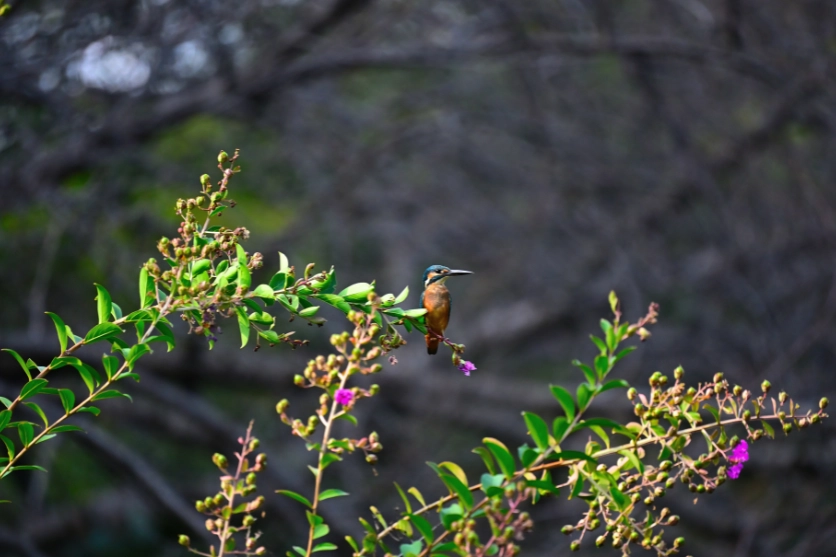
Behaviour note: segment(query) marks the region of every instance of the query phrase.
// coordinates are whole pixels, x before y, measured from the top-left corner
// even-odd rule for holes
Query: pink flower
[[[335,393],[335,400],[340,404],[344,406],[349,404],[353,401],[354,397],[352,390],[340,388]]]
[[[742,439],[734,448],[728,456],[728,459],[732,464],[728,471],[728,477],[732,479],[738,479],[743,468],[743,463],[749,460],[748,447],[748,442]]]
[[[464,373],[464,375],[469,376],[471,372],[477,369],[473,363],[469,361],[463,361],[457,366],[460,371]]]

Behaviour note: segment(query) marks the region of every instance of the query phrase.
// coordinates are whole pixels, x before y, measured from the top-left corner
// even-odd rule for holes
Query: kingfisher
[[[472,274],[469,270],[454,270],[442,265],[432,265],[425,270],[423,277],[424,290],[421,296],[421,306],[427,310],[425,320],[428,331],[425,337],[428,354],[432,355],[437,353],[439,341],[444,338],[444,333],[449,321],[451,309],[451,297],[448,289],[445,285],[446,280],[452,276]]]

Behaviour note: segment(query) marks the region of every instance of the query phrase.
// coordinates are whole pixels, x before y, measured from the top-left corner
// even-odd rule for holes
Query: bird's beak
[[[447,274],[448,276],[459,275],[464,275],[473,274],[473,272],[466,270],[450,270]]]

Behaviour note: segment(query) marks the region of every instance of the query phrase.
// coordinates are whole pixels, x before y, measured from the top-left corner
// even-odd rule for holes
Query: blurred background
[[[352,492],[323,506],[341,555],[351,554],[341,537],[361,531],[356,518],[374,505],[391,517],[400,503],[391,482],[418,486],[429,499],[443,491],[424,461],[457,461],[475,478],[481,461],[469,450],[487,435],[516,446],[526,440],[521,410],[559,415],[547,385],[558,382],[573,390],[582,377],[568,362],[596,354],[588,336],[608,312],[607,293],[617,290],[628,318],[641,317],[652,300],[662,305],[654,335],[615,372],[642,387],[651,373],[682,365],[694,383],[722,370],[730,381],[756,389],[764,377],[808,407],[833,391],[836,291],[836,4],[831,0],[242,0],[31,0],[14,2],[0,24],[0,344],[46,364],[58,345],[45,310],[55,311],[78,332],[96,323],[93,282],[104,283],[124,309],[135,303],[137,274],[161,235],[175,235],[174,200],[197,193],[200,173],[216,174],[217,151],[241,148],[243,171],[231,185],[238,208],[223,215],[224,224],[252,230],[247,249],[265,253],[264,283],[284,251],[295,265],[337,266],[339,285],[375,279],[381,294],[411,286],[409,305],[417,306],[423,270],[432,263],[473,270],[474,276],[449,281],[456,305],[448,332],[479,368],[469,379],[452,367],[446,353],[430,358],[415,335],[378,377],[382,395],[359,405],[360,431],[378,430],[385,448],[373,469],[358,454],[330,470],[329,485]],[[304,467],[314,457],[278,422],[274,402],[289,397],[292,413],[304,418],[316,400],[292,386],[292,378],[347,322],[334,310],[325,328],[298,330],[311,346],[239,351],[233,323],[211,354],[202,338],[179,337],[178,350],[143,358],[140,383],[127,387],[135,401],[105,400],[100,418],[80,422],[89,433],[62,435],[32,453],[50,473],[16,473],[0,485],[0,553],[9,557],[179,556],[178,533],[205,547],[206,533],[192,503],[218,489],[211,453],[231,453],[251,418],[271,464],[259,484],[269,503],[261,526],[271,555],[281,555],[307,532],[299,504],[270,493],[279,487],[310,493],[313,479]],[[756,443],[742,477],[696,503],[684,489],[667,497],[693,555],[787,557],[836,556],[836,446],[831,422],[776,440]],[[559,527],[577,520],[581,507],[564,499],[534,509],[535,529],[523,545],[526,556],[545,557],[569,552]],[[630,420],[630,407],[622,392],[612,392],[593,410],[612,419]],[[0,358],[0,394],[17,393],[22,377],[11,356]],[[75,385],[77,377],[57,374],[50,381]]]

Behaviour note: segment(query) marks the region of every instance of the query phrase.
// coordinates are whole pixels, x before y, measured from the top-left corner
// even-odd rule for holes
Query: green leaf
[[[610,492],[619,510],[621,511],[625,510],[629,506],[630,500],[614,485],[610,485]]]
[[[358,422],[356,417],[353,415],[349,413],[345,413],[340,415],[336,417],[336,419],[340,419],[348,421],[354,425],[354,426],[358,426]]]
[[[602,385],[598,391],[599,394],[612,389],[617,388],[628,388],[629,384],[626,380],[620,379],[616,379],[607,382]]]
[[[464,507],[469,511],[472,507],[474,502],[472,493],[469,491],[468,487],[456,477],[452,475],[442,473],[439,475],[442,480],[452,492],[456,494]]]
[[[301,310],[299,313],[300,316],[304,318],[305,317],[311,317],[317,313],[320,308],[318,307],[320,306],[313,306]]]
[[[116,336],[122,333],[122,329],[113,323],[105,322],[106,323],[101,323],[93,327],[87,334],[84,339],[84,343],[89,345],[96,342]]]
[[[126,357],[126,362],[130,370],[132,370],[135,363],[140,358],[147,353],[151,352],[151,350],[147,343],[139,343],[131,348],[128,353]]]
[[[20,399],[23,400],[30,397],[35,395],[48,385],[48,381],[45,379],[38,379],[36,378],[26,383],[23,387],[20,394]]]
[[[45,313],[53,320],[56,330],[62,354],[66,351],[67,347],[67,329],[66,325],[63,321],[57,314],[50,312]]]
[[[523,416],[530,435],[537,446],[541,449],[546,449],[549,445],[549,440],[548,427],[543,419],[539,416],[531,412],[523,412]]]
[[[595,370],[597,374],[597,379],[600,380],[604,378],[608,374],[610,370],[609,357],[605,355],[599,355],[595,357],[594,362]],[[596,384],[596,380],[589,383],[592,384]]]
[[[145,308],[151,305],[155,301],[154,290],[154,282],[152,277],[148,273],[147,268],[143,267],[140,271],[139,282],[140,308]]]
[[[326,453],[322,458],[322,468],[323,470],[329,465],[334,462],[343,460],[337,455],[333,453]]]
[[[551,385],[550,387],[552,394],[562,407],[566,415],[567,420],[572,421],[575,415],[575,404],[574,399],[570,393],[563,387],[556,385]]]
[[[13,413],[9,410],[0,411],[0,432],[7,427],[10,421]]]
[[[103,355],[103,367],[106,375],[109,380],[118,372],[119,366],[119,361],[116,357],[105,355]]]
[[[609,321],[605,319],[601,319],[600,324],[601,328],[605,335],[606,344],[610,351],[614,350],[617,344],[614,333],[612,325]]]
[[[209,270],[211,266],[211,261],[207,259],[201,259],[194,261],[191,265],[191,269],[190,273],[192,277],[194,277]]]
[[[320,494],[319,499],[321,501],[337,497],[348,496],[350,493],[337,489],[329,489],[324,491]]]
[[[273,289],[269,285],[265,284],[259,284],[253,292],[254,297],[255,296],[266,300],[275,301],[275,295]]]
[[[340,292],[339,295],[349,302],[363,302],[367,301],[368,294],[374,291],[374,286],[369,283],[362,282],[353,284],[347,287]]]
[[[543,480],[525,480],[527,486],[530,487],[545,491],[554,495],[559,495],[559,490],[552,482]]]
[[[767,421],[763,420],[761,420],[761,424],[763,428],[765,434],[771,438],[775,439],[775,433],[773,428]]]
[[[601,354],[607,354],[607,348],[605,342],[596,336],[594,335],[590,335],[590,338],[594,344],[598,347]]]
[[[326,535],[330,532],[330,528],[327,524],[319,524],[314,527],[313,539],[317,539],[322,537]]]
[[[297,552],[297,554],[301,556],[302,557],[306,557],[307,554],[305,549],[301,547],[297,546],[293,546],[293,550]]]
[[[502,442],[493,438],[488,437],[483,439],[483,442],[496,460],[506,478],[510,480],[512,478],[515,471],[515,464],[513,456]]]
[[[492,487],[499,488],[501,487],[505,478],[502,474],[482,474],[480,479],[481,485],[481,489],[486,492]]]
[[[461,506],[455,503],[441,509],[440,513],[440,517],[445,529],[449,530],[452,523],[462,518],[463,512]]]
[[[251,284],[251,274],[249,269],[246,264],[246,263],[239,261],[238,267],[237,284],[238,288],[240,288],[242,292],[246,292],[249,288]]]
[[[404,503],[405,507],[405,512],[411,515],[412,511],[412,507],[406,495],[400,486],[396,481],[394,484],[398,492]]]
[[[494,466],[494,461],[489,450],[484,447],[476,447],[471,451],[477,454],[481,457],[484,463],[490,474],[496,474],[496,470]]]
[[[112,311],[112,299],[106,288],[99,284],[95,284],[97,291],[97,297],[96,295],[98,316],[99,323],[104,323],[108,321]]]
[[[282,494],[295,500],[303,504],[309,508],[312,508],[312,504],[308,499],[301,495],[292,491],[288,490],[277,490],[276,493]]]
[[[332,551],[338,548],[335,544],[327,542],[316,545],[311,551],[313,553],[323,551]]]
[[[74,408],[75,398],[73,391],[66,389],[59,389],[58,393],[64,409],[67,414]]]
[[[279,271],[282,272],[287,272],[289,269],[289,262],[287,257],[284,253],[280,252],[278,252],[279,260],[280,260]]]
[[[324,523],[324,518],[318,515],[306,510],[306,516],[310,525],[315,526]]]
[[[20,355],[15,351],[11,349],[5,348],[1,350],[11,354],[16,360],[24,371],[30,382],[32,379],[32,377],[28,367]]]
[[[619,423],[610,419],[604,418],[589,418],[578,423],[573,430],[573,432],[577,431],[585,427],[595,426],[598,427],[605,427],[610,428],[613,432],[621,434],[631,438],[635,438],[635,434]]]
[[[597,375],[588,365],[584,364],[578,360],[573,360],[572,363],[575,366],[580,368],[586,377],[587,381],[590,385],[594,385],[598,379]]]
[[[395,298],[394,302],[395,304],[399,304],[406,300],[409,294],[409,288],[407,285],[400,294]]]
[[[411,487],[406,491],[410,494],[424,507],[426,506],[425,500],[424,499],[422,495],[418,489],[414,487]]]
[[[19,466],[14,466],[9,469],[9,472],[14,471],[38,471],[47,472],[47,470],[41,466],[37,465],[17,465]]]
[[[287,273],[283,272],[278,273],[274,274],[269,283],[272,290],[282,290],[286,288],[291,284],[293,280]],[[275,293],[274,298],[275,300]]]
[[[11,402],[8,398],[0,396],[0,402],[1,402],[8,408],[10,407],[12,403]]]
[[[338,309],[347,314],[351,310],[351,306],[340,296],[335,294],[325,294],[322,293],[313,295],[313,297],[322,301]]]
[[[468,485],[468,480],[466,475],[462,468],[457,464],[453,462],[446,461],[439,464],[438,467],[446,469],[459,479],[463,484]]]
[[[619,361],[626,356],[633,352],[638,347],[632,346],[626,348],[622,350],[613,357],[611,365],[613,366]]]
[[[644,467],[642,461],[638,457],[634,451],[628,450],[623,450],[618,453],[628,458],[628,459],[632,465],[639,473],[644,474]]]
[[[116,390],[108,390],[97,393],[90,401],[95,401],[107,399],[114,398],[122,397],[127,398],[132,401],[132,399],[130,395],[120,392]]]
[[[401,557],[416,557],[422,552],[423,546],[423,540],[419,539],[409,544],[401,544],[399,548]]]
[[[17,423],[18,432],[21,442],[25,448],[27,446],[32,442],[34,435],[34,431],[33,424],[29,422],[21,421]]]
[[[100,409],[96,407],[91,406],[89,407],[82,407],[76,412],[79,413],[90,413],[94,415],[94,416],[98,416],[100,413]]]
[[[51,429],[51,433],[55,433],[70,432],[79,431],[83,432],[84,431],[81,427],[74,425],[60,425]]]
[[[14,444],[11,439],[3,435],[0,435],[0,438],[6,446],[9,460],[13,460],[15,455],[15,449]]]
[[[419,515],[409,514],[408,518],[424,538],[427,544],[431,544],[434,538],[431,524],[423,517]]]
[[[50,426],[47,418],[40,406],[34,403],[29,402],[22,403],[37,413],[43,422],[45,428]]]
[[[405,311],[404,313],[406,317],[414,318],[418,318],[425,315],[428,311],[424,308],[419,308],[415,309],[410,309]]]
[[[359,547],[357,543],[350,535],[346,535],[345,538],[355,553],[359,552],[360,551]]]
[[[522,464],[523,468],[528,468],[536,459],[539,454],[527,445],[527,444],[523,444],[522,446],[518,447],[518,456]]]
[[[577,392],[577,401],[579,410],[581,411],[585,410],[589,402],[591,393],[587,384],[582,383],[578,385]]]
[[[249,321],[245,311],[242,307],[238,306],[235,308],[237,315],[239,328],[241,339],[241,348],[243,348],[247,345],[249,337],[250,332],[250,328]]]

